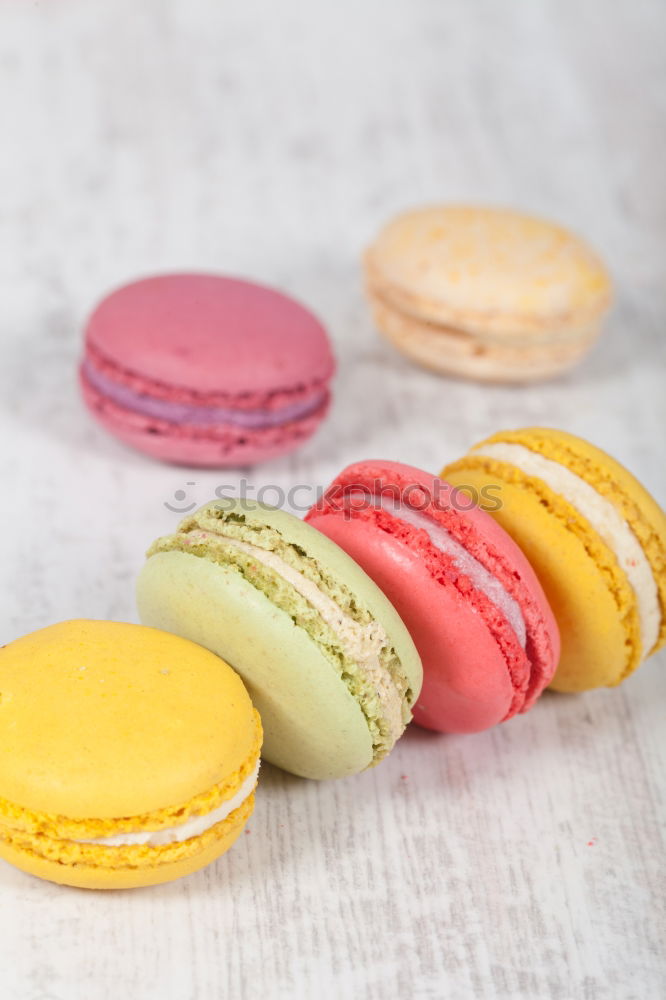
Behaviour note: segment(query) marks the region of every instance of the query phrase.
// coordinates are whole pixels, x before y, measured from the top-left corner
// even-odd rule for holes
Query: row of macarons
[[[316,316],[293,298],[257,283],[219,274],[162,274],[127,284],[103,298],[88,322],[80,377],[85,403],[105,428],[128,444],[157,458],[192,465],[218,467],[256,463],[291,451],[309,438],[328,413],[334,360],[328,335]],[[363,258],[366,289],[377,328],[409,359],[440,373],[486,380],[521,382],[555,376],[578,362],[596,341],[611,299],[611,282],[602,261],[581,239],[558,225],[513,211],[448,204],[409,211],[390,221],[377,236]]]
[[[260,756],[297,775],[318,780],[350,776],[380,762],[393,748],[410,720],[440,732],[475,732],[529,710],[547,686],[569,692],[619,683],[666,641],[666,517],[646,490],[621,464],[584,440],[554,429],[531,428],[498,433],[443,470],[441,477],[391,461],[362,461],[344,469],[304,518],[242,498],[223,497],[185,516],[175,532],[153,542],[138,580],[139,626],[102,622],[68,622],[20,638],[0,651],[0,855],[33,874],[68,884],[102,888],[146,885],[188,874],[222,854],[239,834],[252,810]]]

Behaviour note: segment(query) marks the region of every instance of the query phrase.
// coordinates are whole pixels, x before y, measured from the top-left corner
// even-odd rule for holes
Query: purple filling
[[[96,370],[88,360],[84,360],[82,370],[84,377],[95,390],[117,405],[143,415],[177,424],[211,425],[216,424],[228,424],[245,428],[265,428],[277,426],[305,417],[316,411],[326,399],[327,391],[324,387],[315,395],[304,401],[296,402],[276,410],[257,409],[250,411],[218,407],[169,402],[139,393],[127,386],[114,382]]]

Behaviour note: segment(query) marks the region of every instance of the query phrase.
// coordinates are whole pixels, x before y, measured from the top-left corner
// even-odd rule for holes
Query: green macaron
[[[182,521],[176,533],[159,539],[152,545],[138,581],[138,604],[141,621],[195,641],[220,655],[242,675],[264,726],[263,758],[293,773],[315,779],[349,776],[375,764],[390,752],[409,720],[422,683],[422,668],[415,646],[393,606],[360,567],[327,537],[289,513],[244,499],[225,498],[200,508]]]

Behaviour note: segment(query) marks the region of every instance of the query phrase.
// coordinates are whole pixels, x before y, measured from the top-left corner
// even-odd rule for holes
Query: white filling
[[[382,496],[374,498],[375,503],[396,518],[426,531],[433,544],[440,550],[451,556],[457,568],[470,579],[475,588],[484,593],[488,598],[502,613],[509,623],[522,647],[526,647],[526,624],[519,604],[493,575],[438,523],[423,513],[390,497]]]
[[[226,800],[209,813],[192,817],[180,825],[156,831],[129,832],[106,837],[76,840],[75,843],[85,843],[100,846],[130,846],[137,845],[158,846],[181,842],[200,835],[213,826],[225,819],[245,801],[253,791],[257,781],[260,764],[259,760],[255,767],[232,798]]]
[[[390,738],[394,744],[405,729],[402,717],[402,697],[395,685],[390,673],[380,662],[379,655],[383,647],[389,644],[388,637],[382,626],[375,621],[363,626],[344,613],[337,604],[308,579],[273,552],[225,535],[219,535],[196,530],[189,533],[191,537],[217,541],[239,549],[253,556],[257,561],[273,570],[293,586],[295,590],[311,604],[334,633],[343,651],[357,663],[363,675],[374,687],[383,710]]]
[[[565,498],[595,529],[614,554],[619,565],[624,572],[636,596],[644,656],[651,651],[658,639],[661,617],[657,586],[649,562],[637,537],[614,505],[580,477],[559,463],[545,457],[521,445],[510,443],[491,443],[472,450],[472,454],[500,461],[515,466],[527,475],[540,479],[556,493]]]

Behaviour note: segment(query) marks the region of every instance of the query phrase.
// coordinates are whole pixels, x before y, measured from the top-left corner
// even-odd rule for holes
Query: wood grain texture
[[[3,546],[0,642],[59,619],[84,616],[134,620],[133,579],[151,537],[175,524],[175,490],[203,503],[219,484],[325,485],[344,463],[383,455],[435,470],[496,428],[542,422],[585,435],[626,462],[664,503],[666,203],[663,184],[666,8],[660,0],[566,3],[549,0],[448,0],[215,3],[211,0],[55,0],[32,4],[7,0],[0,7],[0,266],[3,305],[0,310]],[[445,738],[413,729],[385,764],[352,780],[322,785],[300,781],[266,766],[248,835],[217,865],[181,883],[132,894],[94,895],[41,883],[3,865],[0,871],[0,992],[4,1000],[208,1000],[214,998],[522,998],[648,1000],[666,995],[664,826],[666,660],[662,653],[620,689],[573,697],[546,695],[531,714],[483,735]],[[118,445],[88,420],[76,392],[75,369],[83,317],[103,290],[137,275],[173,268],[221,269],[277,284],[312,304],[330,326],[340,363],[336,401],[329,423],[300,453],[258,469],[203,473],[158,465]],[[489,387],[444,380],[407,365],[375,335],[361,297],[358,255],[384,218],[405,205],[447,199],[514,204],[578,228],[607,257],[616,278],[618,301],[608,332],[589,359],[566,379],[531,388]]]

